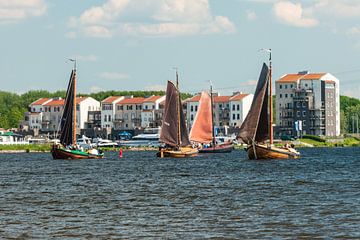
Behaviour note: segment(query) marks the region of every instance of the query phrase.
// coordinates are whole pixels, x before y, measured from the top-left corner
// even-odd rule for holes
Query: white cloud
[[[351,28],[347,30],[347,34],[350,35],[356,35],[360,34],[360,27],[351,27]]]
[[[256,80],[250,79],[252,80],[249,80],[246,82],[239,84],[242,86],[255,86],[256,85],[258,81]]]
[[[149,85],[151,86],[146,86],[143,88],[147,91],[165,91],[166,89],[166,85]]]
[[[0,23],[7,23],[16,22],[24,19],[30,17],[36,17],[41,16],[45,14],[47,9],[45,2],[42,0],[0,0]]]
[[[73,39],[77,37],[77,33],[73,31],[69,31],[71,32],[68,32],[64,35],[68,38]]]
[[[205,34],[232,33],[236,31],[235,25],[226,16],[215,16],[211,14],[209,0],[113,0],[109,0],[101,6],[94,6],[86,10],[78,17],[73,17],[69,19],[68,26],[79,30],[77,31],[90,37],[111,37],[115,35],[129,35],[162,36],[193,35],[194,34]]]
[[[317,25],[318,25],[319,21],[317,19],[313,18],[310,16],[308,17],[304,16],[304,11],[301,4],[299,3],[295,4],[289,1],[281,1],[276,3],[275,2],[273,9],[275,15],[278,19],[280,21],[285,24],[292,25],[298,27],[313,27]]]
[[[95,55],[91,54],[89,55],[75,55],[71,57],[71,59],[75,59],[79,61],[88,62],[92,62],[97,61],[97,57]]]
[[[92,93],[96,93],[104,90],[100,87],[98,86],[91,86],[90,89],[91,94]]]
[[[99,78],[110,80],[119,80],[128,79],[129,77],[129,75],[125,73],[113,72],[104,72],[99,75],[101,77]]]
[[[250,10],[247,10],[246,12],[246,16],[249,21],[253,21],[253,20],[257,19],[257,16],[255,12]]]

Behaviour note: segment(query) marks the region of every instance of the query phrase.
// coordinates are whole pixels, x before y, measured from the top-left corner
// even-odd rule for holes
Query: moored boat
[[[264,62],[257,85],[252,104],[250,110],[241,127],[239,136],[248,146],[246,149],[249,159],[283,159],[300,158],[300,153],[291,146],[277,147],[273,145],[272,107],[272,92],[271,77],[272,73],[271,56],[271,49],[267,50],[270,54],[270,69]]]
[[[74,68],[71,73],[69,82],[66,94],[65,102],[60,124],[60,139],[59,143],[55,143],[52,147],[51,152],[54,159],[80,159],[99,158],[103,158],[104,154],[96,149],[91,149],[85,150],[76,143],[76,63],[75,61]]]
[[[162,124],[160,136],[160,142],[164,144],[164,146],[160,146],[157,155],[159,157],[170,157],[179,158],[192,157],[197,155],[198,151],[197,149],[192,147],[189,139],[184,116],[180,95],[178,88],[178,74],[176,71],[176,86],[170,81],[168,81],[167,85],[165,105]]]

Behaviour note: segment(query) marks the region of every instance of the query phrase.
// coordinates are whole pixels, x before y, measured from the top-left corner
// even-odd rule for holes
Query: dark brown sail
[[[256,89],[251,107],[249,112],[242,125],[241,125],[239,137],[247,144],[251,144],[253,141],[258,142],[262,142],[269,138],[269,124],[268,101],[268,97],[269,75],[269,68],[264,62],[261,72]]]
[[[180,139],[181,141],[179,145],[182,147],[188,146],[191,145],[188,134],[188,131],[186,125],[184,113],[182,107],[182,103],[180,99],[179,98],[180,115]]]
[[[160,141],[169,145],[174,146],[178,146],[178,117],[177,106],[179,99],[178,91],[172,82],[168,81],[167,85],[166,96],[164,111],[160,137]]]
[[[75,141],[75,139],[73,139],[73,131],[74,113],[73,109],[74,109],[75,87],[76,70],[72,70],[67,90],[66,95],[64,106],[63,114],[61,120],[60,128],[61,133],[60,138],[60,143],[65,146],[72,145]]]
[[[166,93],[166,98],[163,119],[160,137],[160,141],[167,144],[171,146],[181,147],[190,145],[190,143],[186,126],[184,114],[182,110],[182,106],[180,98],[180,95],[178,90],[172,82],[168,81]]]

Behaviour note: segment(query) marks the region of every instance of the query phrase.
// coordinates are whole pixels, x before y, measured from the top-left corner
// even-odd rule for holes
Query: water
[[[154,152],[125,152],[122,159],[117,158],[117,153],[106,153],[106,159],[73,161],[65,160],[52,160],[50,154],[0,154],[0,238],[36,238],[41,239],[56,238],[60,239],[69,238],[80,239],[139,238],[199,239],[210,238],[247,239],[290,238],[360,238],[360,148],[309,149],[301,149],[303,155],[300,160],[274,161],[248,161],[244,151],[236,151],[230,154],[209,155],[188,159],[157,159]]]

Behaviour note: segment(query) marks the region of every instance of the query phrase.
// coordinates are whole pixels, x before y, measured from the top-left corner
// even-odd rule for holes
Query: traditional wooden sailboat
[[[103,153],[101,153],[96,149],[89,149],[87,152],[79,148],[76,144],[76,63],[75,61],[74,68],[71,73],[66,95],[63,113],[60,124],[60,144],[54,144],[51,151],[52,155],[54,159],[80,159],[99,158],[103,158]]]
[[[202,92],[199,103],[198,111],[194,120],[194,122],[190,132],[190,140],[197,143],[201,144],[199,148],[199,153],[227,153],[232,151],[234,149],[232,142],[219,144],[216,142],[214,125],[213,108],[212,85],[210,88],[210,95],[206,92]],[[211,124],[208,124],[210,120]]]
[[[250,110],[246,118],[241,126],[239,136],[248,146],[246,149],[249,159],[280,159],[299,158],[300,153],[291,147],[276,147],[273,145],[272,106],[272,93],[271,76],[272,72],[271,63],[271,50],[270,53],[270,68],[264,63],[263,65]],[[265,143],[267,139],[270,142]]]
[[[180,158],[196,156],[198,154],[198,150],[192,147],[189,139],[184,116],[180,95],[178,88],[178,75],[176,72],[176,86],[170,81],[168,81],[167,85],[165,105],[162,124],[160,136],[160,140],[165,146],[159,147],[159,151],[157,154],[158,157],[171,157]]]

